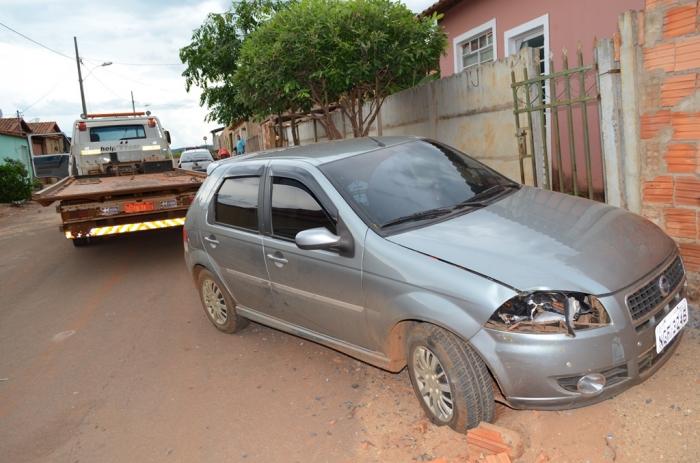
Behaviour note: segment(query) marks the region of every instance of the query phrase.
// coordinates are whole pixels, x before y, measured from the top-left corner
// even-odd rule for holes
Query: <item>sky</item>
[[[231,0],[121,0],[117,1],[85,0],[0,0],[0,22],[50,49],[38,45],[0,25],[0,109],[5,117],[12,117],[19,109],[26,121],[56,121],[68,136],[72,136],[72,124],[82,111],[81,107],[73,38],[77,36],[80,55],[84,64],[82,68],[87,109],[89,113],[130,111],[132,90],[137,111],[150,110],[172,134],[174,148],[202,144],[204,135],[211,141],[210,131],[219,126],[216,122],[205,122],[207,108],[199,105],[200,90],[193,88],[187,93],[181,74],[184,68],[179,59],[179,49],[190,42],[192,31],[202,24],[208,13],[226,11]],[[431,4],[433,0],[405,0],[405,4],[416,13]],[[108,66],[100,66],[106,62],[113,62]]]

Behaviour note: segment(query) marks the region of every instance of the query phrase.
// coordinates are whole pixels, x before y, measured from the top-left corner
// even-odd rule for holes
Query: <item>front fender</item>
[[[392,243],[371,232],[367,233],[363,265],[363,283],[367,321],[374,349],[385,353],[390,334],[397,323],[406,320],[413,320],[432,323],[452,332],[465,340],[471,339],[480,329],[497,308],[510,298],[516,295],[515,291],[499,283],[461,268]]]

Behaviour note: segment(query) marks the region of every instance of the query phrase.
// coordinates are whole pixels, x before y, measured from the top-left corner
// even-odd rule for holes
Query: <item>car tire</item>
[[[482,421],[490,422],[494,419],[495,406],[492,379],[484,362],[472,347],[453,334],[434,325],[423,323],[411,330],[407,339],[409,376],[418,400],[429,419],[438,426],[449,426],[456,431],[462,433],[477,426]]]
[[[238,315],[235,310],[236,305],[233,299],[219,279],[206,269],[202,269],[197,276],[197,285],[203,309],[211,323],[219,330],[226,333],[234,333],[244,328],[248,324],[248,320]]]

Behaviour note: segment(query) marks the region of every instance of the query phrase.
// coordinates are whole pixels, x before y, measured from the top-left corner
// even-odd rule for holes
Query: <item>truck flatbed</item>
[[[47,206],[56,201],[87,200],[101,201],[106,198],[137,193],[142,193],[162,191],[182,191],[192,189],[193,185],[199,186],[207,176],[203,173],[176,169],[171,171],[134,175],[112,176],[96,176],[68,177],[34,194],[33,199],[42,205]]]

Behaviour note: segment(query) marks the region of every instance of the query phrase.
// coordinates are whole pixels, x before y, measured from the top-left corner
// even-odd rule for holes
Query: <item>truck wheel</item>
[[[74,238],[71,240],[74,246],[77,247],[82,247],[87,246],[90,242],[90,238],[88,237],[82,237],[78,238]]]
[[[197,283],[201,301],[205,312],[207,316],[214,326],[221,331],[227,333],[233,333],[243,328],[248,324],[248,320],[236,314],[234,301],[225,288],[215,276],[207,270],[202,269],[197,276]]]
[[[408,370],[412,385],[422,407],[430,420],[438,426],[448,425],[456,431],[462,433],[477,426],[482,421],[493,421],[495,407],[492,379],[483,361],[470,345],[449,332],[431,324],[420,324],[411,331],[408,338]]]

